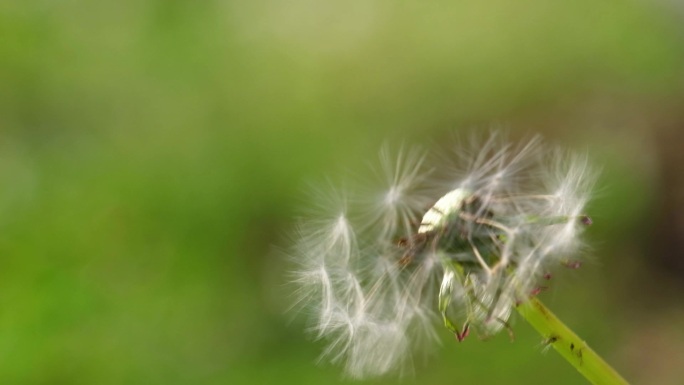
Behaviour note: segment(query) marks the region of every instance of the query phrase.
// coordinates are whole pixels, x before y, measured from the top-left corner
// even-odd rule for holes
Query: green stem
[[[518,311],[544,338],[545,343],[552,345],[554,349],[582,374],[587,380],[596,385],[612,385],[629,384],[617,372],[598,355],[581,339],[537,299],[534,297],[516,307]]]

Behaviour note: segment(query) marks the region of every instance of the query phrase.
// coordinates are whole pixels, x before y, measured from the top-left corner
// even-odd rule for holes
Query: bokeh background
[[[7,384],[344,384],[339,367],[315,364],[322,345],[306,337],[304,320],[288,315],[287,263],[282,255],[297,212],[306,207],[306,184],[330,178],[340,169],[362,170],[376,159],[383,140],[436,143],[447,134],[506,126],[513,137],[540,133],[551,143],[588,151],[602,171],[599,193],[589,209],[595,223],[587,234],[594,250],[580,270],[559,272],[542,300],[632,382],[644,384],[681,384],[684,373],[684,6],[679,1],[432,1],[239,1],[123,0],[112,1],[0,1],[0,382]],[[585,381],[553,351],[544,354],[540,336],[519,319],[513,344],[504,333],[485,343],[473,337],[458,345],[448,334],[434,356],[416,362],[414,375],[402,380],[405,384],[581,384]],[[369,383],[396,384],[392,378]]]

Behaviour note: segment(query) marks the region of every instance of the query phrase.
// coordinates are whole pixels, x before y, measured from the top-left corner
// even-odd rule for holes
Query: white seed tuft
[[[493,133],[489,139],[456,148],[446,158],[403,147],[394,155],[384,146],[380,153],[380,165],[375,171],[381,188],[365,187],[354,194],[334,188],[318,191],[307,216],[300,221],[293,257],[297,264],[293,280],[297,287],[297,304],[310,312],[314,334],[328,343],[323,355],[326,359],[343,364],[348,375],[355,378],[373,377],[392,372],[403,373],[411,370],[411,352],[434,344],[438,337],[435,327],[439,320],[461,341],[472,328],[484,338],[509,327],[508,320],[515,304],[533,293],[546,272],[576,253],[583,246],[579,236],[589,220],[583,211],[596,178],[587,157],[546,149],[538,137],[523,143],[510,143],[498,133]]]

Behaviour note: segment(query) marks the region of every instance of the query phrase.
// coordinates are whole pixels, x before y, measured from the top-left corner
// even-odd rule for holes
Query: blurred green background
[[[560,271],[543,300],[634,384],[680,384],[684,375],[684,64],[684,7],[676,1],[432,1],[232,1],[130,0],[102,1],[0,1],[0,383],[14,384],[344,384],[339,367],[315,364],[322,345],[306,337],[303,320],[287,315],[286,261],[281,257],[296,215],[305,204],[306,182],[321,180],[340,169],[359,170],[375,160],[382,140],[436,142],[449,133],[503,125],[515,136],[539,132],[550,142],[588,151],[603,171],[599,193],[589,210],[596,224],[587,233],[593,248],[589,262],[577,271]],[[484,343],[473,337],[458,345],[448,334],[434,356],[416,362],[415,375],[402,380],[408,384],[581,384],[585,381],[553,351],[543,353],[540,337],[518,320],[514,344],[504,334]],[[396,383],[392,378],[371,383]]]

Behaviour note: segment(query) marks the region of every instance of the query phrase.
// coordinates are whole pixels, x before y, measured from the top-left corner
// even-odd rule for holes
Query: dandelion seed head
[[[404,146],[394,153],[386,146],[382,148],[373,179],[355,191],[335,188],[317,189],[308,214],[300,221],[292,256],[297,265],[292,279],[296,286],[296,304],[310,313],[313,335],[327,343],[322,357],[344,366],[349,377],[362,378],[410,371],[415,350],[429,351],[442,334],[436,327],[440,322],[461,341],[471,328],[485,338],[510,327],[508,323],[514,305],[538,290],[540,280],[560,261],[582,248],[581,233],[590,221],[584,212],[596,176],[586,156],[548,149],[538,137],[515,144],[500,133],[494,132],[486,139],[465,141],[446,156]]]

